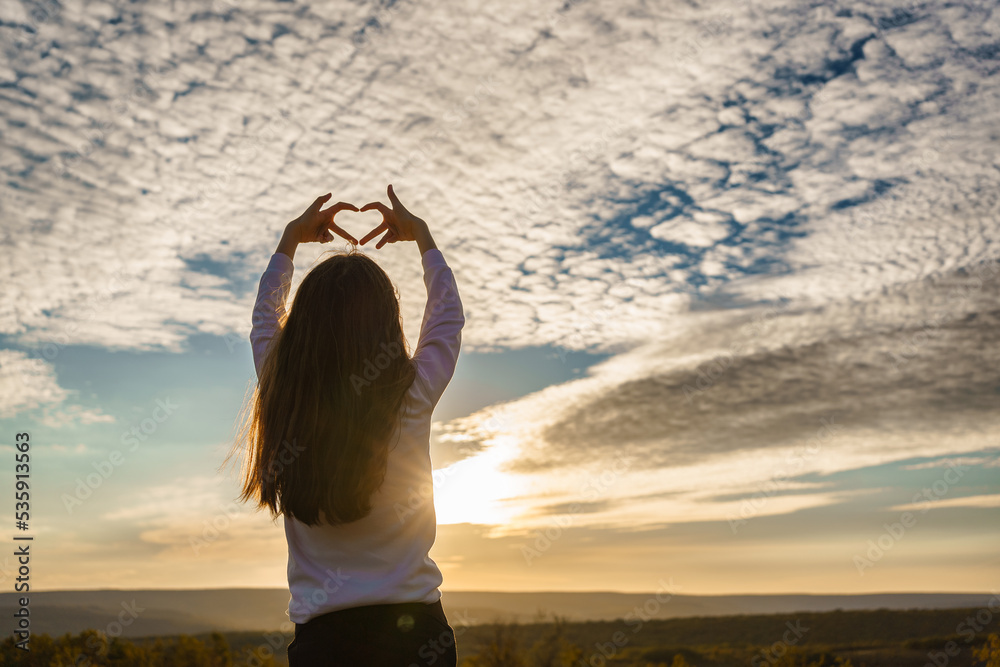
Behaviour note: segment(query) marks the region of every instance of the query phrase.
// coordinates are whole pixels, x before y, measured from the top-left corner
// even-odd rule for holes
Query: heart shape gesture
[[[334,221],[335,214],[345,210],[360,212],[377,209],[382,215],[382,222],[368,233],[360,242],[363,245],[382,232],[386,232],[376,245],[376,249],[380,249],[384,244],[399,241],[417,240],[415,235],[424,230],[423,240],[426,235],[426,223],[411,213],[400,203],[393,190],[392,185],[388,185],[387,192],[393,208],[389,208],[380,202],[372,202],[359,209],[355,205],[345,202],[340,202],[326,209],[321,208],[331,197],[331,193],[318,197],[307,210],[287,225],[278,247],[278,252],[282,252],[290,257],[294,257],[295,246],[301,243],[327,243],[333,240],[335,233],[356,246],[359,242],[353,236]]]
[[[379,217],[373,209],[366,212],[345,201],[329,208],[330,220],[324,222],[329,233],[327,241],[340,237],[355,245],[360,245],[364,242],[358,240],[383,221]],[[338,221],[332,220],[335,215]],[[321,215],[328,211],[320,211]]]

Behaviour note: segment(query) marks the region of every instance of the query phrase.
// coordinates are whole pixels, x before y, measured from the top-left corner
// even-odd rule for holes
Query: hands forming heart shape
[[[296,237],[300,243],[313,242],[326,243],[333,240],[335,233],[355,245],[359,243],[354,237],[335,222],[333,217],[338,213],[345,210],[360,212],[376,210],[382,214],[382,222],[362,238],[359,244],[363,245],[376,236],[384,232],[384,236],[376,243],[377,250],[387,243],[415,240],[415,234],[419,232],[419,227],[427,225],[424,221],[411,213],[402,205],[389,184],[387,192],[392,208],[377,201],[371,202],[359,209],[353,204],[340,202],[326,209],[320,209],[331,197],[330,193],[317,198],[303,214],[288,225],[296,231]]]

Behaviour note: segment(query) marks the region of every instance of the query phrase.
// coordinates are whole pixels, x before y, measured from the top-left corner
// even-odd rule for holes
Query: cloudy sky
[[[398,2],[42,2],[0,4],[0,212],[0,423],[8,491],[13,480],[13,433],[31,432],[33,584],[36,588],[284,586],[286,549],[281,525],[235,504],[237,480],[221,465],[254,373],[248,338],[256,286],[284,224],[325,191],[358,205],[382,197],[387,183],[430,225],[458,280],[468,316],[459,368],[435,415],[432,446],[440,527],[433,553],[451,590],[655,590],[668,579],[683,593],[983,591],[1000,586],[1000,156],[1000,13],[995,3],[568,0]],[[415,341],[424,295],[417,248],[402,244],[371,252],[399,286],[409,340]],[[303,246],[296,255],[296,283],[329,246]],[[337,217],[358,237],[378,219],[370,212]],[[12,501],[0,513],[12,526]]]

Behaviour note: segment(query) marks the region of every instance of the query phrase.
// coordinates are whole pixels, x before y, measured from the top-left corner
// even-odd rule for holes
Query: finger
[[[328,227],[342,237],[349,241],[353,244],[357,245],[358,241],[354,237],[339,226],[332,222]],[[328,235],[329,231],[326,232]]]
[[[391,230],[385,234],[378,242],[375,249],[380,249],[388,242],[393,242],[389,239],[395,238]]]
[[[333,240],[333,236],[328,230],[324,230],[319,239],[320,243],[326,243]]]
[[[340,202],[327,209],[335,213],[343,210],[360,211],[355,205],[345,202]]]
[[[376,236],[388,229],[388,223],[383,221],[380,225],[372,230],[366,235],[362,239],[360,243],[363,245]]]
[[[401,203],[394,193],[393,186],[390,184],[387,189],[388,196],[393,205],[393,209],[398,209],[405,212],[407,210]]]
[[[375,202],[371,202],[363,206],[360,210],[362,212],[370,210],[377,210],[385,214],[386,214],[392,211],[390,209],[380,202],[376,201]]]
[[[332,193],[328,193],[317,198],[310,207],[310,210],[318,211],[321,206],[332,197]]]
[[[390,228],[388,232],[381,241],[382,245],[389,243],[389,244],[397,242],[399,239],[398,235],[394,229]]]

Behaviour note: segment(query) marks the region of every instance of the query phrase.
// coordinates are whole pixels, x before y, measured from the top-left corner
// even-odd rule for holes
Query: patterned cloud
[[[995,14],[988,3],[901,10],[873,3],[821,6],[734,4],[679,8],[591,1],[564,4],[457,2],[430,11],[409,3],[291,6],[176,3],[168,9],[154,5],[66,4],[34,18],[29,6],[5,5],[3,87],[5,241],[9,249],[1,331],[22,345],[37,346],[73,321],[75,341],[135,349],[178,348],[191,333],[241,333],[253,284],[282,225],[322,190],[359,203],[380,197],[390,179],[412,207],[430,220],[461,277],[470,304],[469,349],[561,343],[598,310],[620,307],[637,325],[591,331],[579,345],[598,348],[644,341],[662,319],[724,289],[757,296],[754,277],[783,276],[790,296],[838,299],[955,268],[988,256],[996,237],[995,71]],[[397,277],[411,321],[420,308],[417,266],[408,247],[377,254]]]

